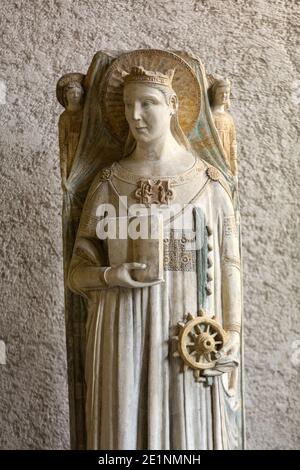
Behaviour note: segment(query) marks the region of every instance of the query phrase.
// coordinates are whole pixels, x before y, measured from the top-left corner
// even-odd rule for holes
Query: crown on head
[[[148,71],[141,66],[133,66],[129,73],[122,71],[122,77],[124,81],[124,84],[135,82],[149,83],[154,84],[158,84],[166,86],[172,89],[172,81],[175,73],[175,69],[170,69],[164,74],[160,72],[156,72]]]

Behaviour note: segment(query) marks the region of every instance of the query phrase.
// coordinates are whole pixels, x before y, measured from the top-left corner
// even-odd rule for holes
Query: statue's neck
[[[135,173],[150,177],[154,175],[172,175],[181,173],[192,167],[195,161],[193,154],[177,143],[171,132],[170,133],[148,143],[144,142],[138,142],[134,151],[130,156],[123,159],[122,164],[124,167]]]
[[[153,141],[149,142],[137,142],[136,148],[134,153],[133,158],[138,161],[143,161],[146,159],[150,162],[157,163],[161,163],[165,162],[169,160],[171,155],[176,154],[178,151],[179,145],[174,138],[171,133],[160,137]]]
[[[68,104],[67,109],[66,107],[67,111],[73,112],[80,111],[81,109],[81,104],[79,103],[75,103],[77,104]]]
[[[212,112],[215,113],[225,113],[225,105],[216,105],[212,107]]]

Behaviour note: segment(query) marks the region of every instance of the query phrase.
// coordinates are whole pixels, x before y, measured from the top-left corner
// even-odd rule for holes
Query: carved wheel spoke
[[[210,362],[212,361],[211,354],[212,353],[207,353],[205,356],[205,357],[209,363]]]
[[[199,363],[203,361],[203,354],[202,354],[198,352],[196,359],[197,360],[195,361]]]
[[[194,328],[197,334],[198,335],[199,335],[203,332],[199,324],[197,326],[196,324]]]
[[[188,334],[192,337],[192,338],[194,341],[197,337],[197,335],[192,331],[191,330]]]

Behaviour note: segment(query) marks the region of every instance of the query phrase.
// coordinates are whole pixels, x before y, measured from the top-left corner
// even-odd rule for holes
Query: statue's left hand
[[[224,373],[230,372],[238,366],[238,362],[237,357],[240,346],[240,334],[234,331],[228,331],[227,334],[227,340],[221,352],[220,358],[216,362],[215,367],[211,369],[207,369],[202,372],[202,375],[206,377],[218,376]]]
[[[234,331],[228,331],[227,334],[227,340],[223,348],[222,352],[228,355],[235,356],[236,356],[239,350],[240,344],[240,335],[238,332]]]

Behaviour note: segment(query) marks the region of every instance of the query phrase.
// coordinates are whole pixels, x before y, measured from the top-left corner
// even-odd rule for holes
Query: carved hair
[[[191,151],[191,147],[189,142],[180,125],[178,117],[178,106],[171,118],[170,125],[171,132],[176,141],[183,147],[189,151]],[[177,96],[174,90],[166,86],[155,84],[151,84],[150,86],[155,88],[159,90],[163,95],[168,106],[170,103],[172,98]],[[133,136],[129,128],[129,131],[125,145],[124,152],[124,157],[129,156],[134,150],[136,146],[136,141]]]

